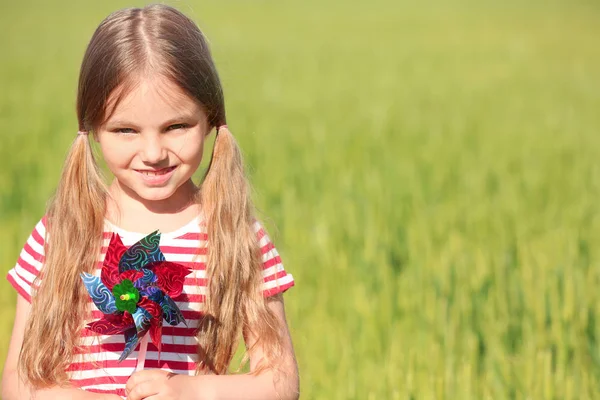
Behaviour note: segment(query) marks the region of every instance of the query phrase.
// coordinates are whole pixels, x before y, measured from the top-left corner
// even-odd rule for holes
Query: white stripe
[[[290,274],[285,275],[287,276],[278,279],[266,282],[264,282],[262,286],[263,290],[269,290],[279,286],[283,286],[293,281],[293,276]]]
[[[44,255],[44,249],[43,245],[40,245],[31,235],[27,242],[32,249],[37,253],[41,255]]]
[[[101,344],[124,343],[124,334],[117,334],[115,335],[84,336],[80,338],[79,343],[82,346],[95,346]],[[163,344],[176,345],[192,345],[197,343],[195,336],[186,337],[188,336],[163,335],[161,341]],[[186,328],[185,324],[180,324],[176,327],[182,328]],[[164,326],[170,326],[166,322]],[[115,352],[110,354],[116,354]],[[189,326],[187,327],[194,328]]]
[[[23,260],[24,261],[33,266],[36,270],[40,271],[42,267],[42,263],[39,261],[35,259],[25,250],[23,250],[20,255],[20,256]]]
[[[36,276],[31,273],[18,263],[17,263],[14,269],[15,275],[18,273],[23,279],[20,280],[25,283],[27,286],[31,286]]]
[[[27,293],[31,296],[31,284],[27,282],[26,282],[16,273],[14,269],[9,271],[10,276],[14,279],[17,284]]]
[[[283,263],[279,263],[271,267],[264,269],[262,272],[263,277],[266,278],[271,276],[274,275],[279,272],[284,271]]]

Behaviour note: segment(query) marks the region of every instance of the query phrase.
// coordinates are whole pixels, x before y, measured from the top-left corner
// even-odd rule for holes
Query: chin
[[[145,188],[141,190],[137,190],[136,193],[141,199],[148,201],[162,201],[167,200],[172,197],[175,193],[177,189],[169,188]]]
[[[146,201],[163,201],[168,199],[172,197],[177,191],[177,186],[170,183],[166,184],[168,185],[154,187],[136,184],[124,184],[123,186],[128,188],[129,193],[130,191],[130,196],[136,196],[139,200]]]

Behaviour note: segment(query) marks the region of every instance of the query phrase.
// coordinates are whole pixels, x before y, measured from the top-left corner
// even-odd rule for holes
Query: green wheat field
[[[286,294],[286,305],[301,374],[302,399],[600,399],[600,3],[596,0],[549,1],[425,0],[316,1],[228,0],[224,1],[169,1],[197,21],[208,37],[225,87],[229,125],[243,147],[254,188],[256,202],[296,286]],[[141,2],[2,0],[0,7],[0,273],[12,268],[23,244],[54,191],[66,151],[78,128],[74,108],[79,64],[95,26],[111,11]],[[0,369],[4,362],[14,315],[15,292],[3,278],[0,284]]]

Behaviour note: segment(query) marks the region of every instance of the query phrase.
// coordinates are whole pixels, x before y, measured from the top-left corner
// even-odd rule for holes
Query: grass
[[[600,391],[599,303],[600,183],[600,87],[599,6],[593,1],[476,2],[465,0],[412,2],[379,0],[371,1],[235,1],[218,2],[170,2],[194,18],[208,35],[226,91],[229,123],[244,149],[260,207],[288,269],[298,282],[285,298],[300,368],[303,399],[591,399]],[[65,0],[60,7],[32,0],[0,5],[0,22],[8,34],[0,36],[3,60],[0,66],[0,159],[0,264],[5,272],[14,265],[18,253],[55,187],[66,150],[77,129],[74,108],[78,65],[95,26],[112,10],[129,5],[121,2],[82,3]],[[12,324],[15,292],[3,281],[1,287],[0,359],[4,360]]]

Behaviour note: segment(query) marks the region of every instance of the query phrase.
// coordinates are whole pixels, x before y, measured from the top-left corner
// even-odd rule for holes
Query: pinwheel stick
[[[140,343],[140,347],[138,355],[138,360],[136,368],[136,372],[144,369],[145,361],[149,336],[147,333],[142,339]]]

